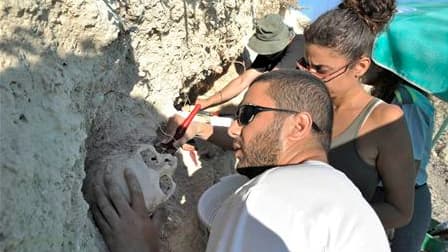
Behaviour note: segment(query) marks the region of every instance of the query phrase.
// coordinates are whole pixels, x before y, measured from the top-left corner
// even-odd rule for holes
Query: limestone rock
[[[151,1],[136,0],[126,1],[104,0],[1,0],[0,5],[0,246],[0,251],[100,251],[105,248],[88,212],[88,207],[81,188],[91,162],[123,150],[129,145],[150,144],[164,118],[174,111],[173,104],[182,89],[188,89],[209,77],[211,66],[226,66],[242,51],[242,38],[252,33],[252,22],[255,14],[261,13],[265,3],[256,1],[191,1],[187,0]],[[185,168],[181,162],[173,175],[178,188],[162,208],[167,223],[162,227],[163,249],[171,251],[202,251],[206,237],[199,231],[195,210],[198,196],[220,176],[231,172],[232,162],[229,154],[217,149],[215,158],[201,162],[208,165],[191,174],[185,173]]]

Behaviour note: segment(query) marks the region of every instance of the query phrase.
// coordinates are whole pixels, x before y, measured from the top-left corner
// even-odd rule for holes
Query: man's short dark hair
[[[268,94],[275,102],[278,108],[311,113],[313,122],[319,127],[320,132],[313,132],[318,135],[318,138],[327,153],[330,147],[332,130],[333,116],[333,108],[331,99],[328,90],[325,85],[321,80],[310,74],[303,71],[295,70],[279,70],[266,73],[260,76],[253,81],[251,85],[257,82],[268,82],[271,84],[268,90]]]

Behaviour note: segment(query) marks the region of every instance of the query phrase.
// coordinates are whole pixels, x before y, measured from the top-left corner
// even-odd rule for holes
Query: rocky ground
[[[432,152],[430,163],[428,167],[428,182],[432,195],[433,214],[433,218],[439,221],[439,222],[448,221],[448,134],[446,131],[439,139],[434,146]],[[436,109],[436,132],[440,127],[442,121],[448,117],[448,104],[434,98],[434,102]]]

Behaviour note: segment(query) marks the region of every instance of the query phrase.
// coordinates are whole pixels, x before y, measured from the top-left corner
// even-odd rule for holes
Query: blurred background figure
[[[418,252],[431,222],[431,195],[427,185],[427,167],[433,145],[444,130],[444,123],[433,139],[434,127],[434,108],[430,98],[430,94],[444,101],[448,101],[448,77],[445,72],[448,68],[446,58],[439,55],[448,55],[448,26],[448,2],[434,2],[402,4],[394,18],[385,31],[378,36],[374,45],[372,56],[374,63],[363,80],[364,83],[375,86],[371,94],[387,102],[400,106],[403,111],[410,134],[412,143],[414,161],[419,170],[415,183],[415,189],[414,212],[410,223],[403,227],[395,230],[395,234],[391,245],[393,252]],[[384,190],[379,187],[374,198],[381,200],[384,196]]]

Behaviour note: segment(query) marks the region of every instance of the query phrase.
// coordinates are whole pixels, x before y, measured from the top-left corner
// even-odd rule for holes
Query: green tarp
[[[448,3],[437,3],[429,1],[425,3],[412,3],[399,5],[399,10],[385,31],[380,34],[376,40],[374,45],[372,57],[375,63],[391,71],[415,86],[448,102]]]

